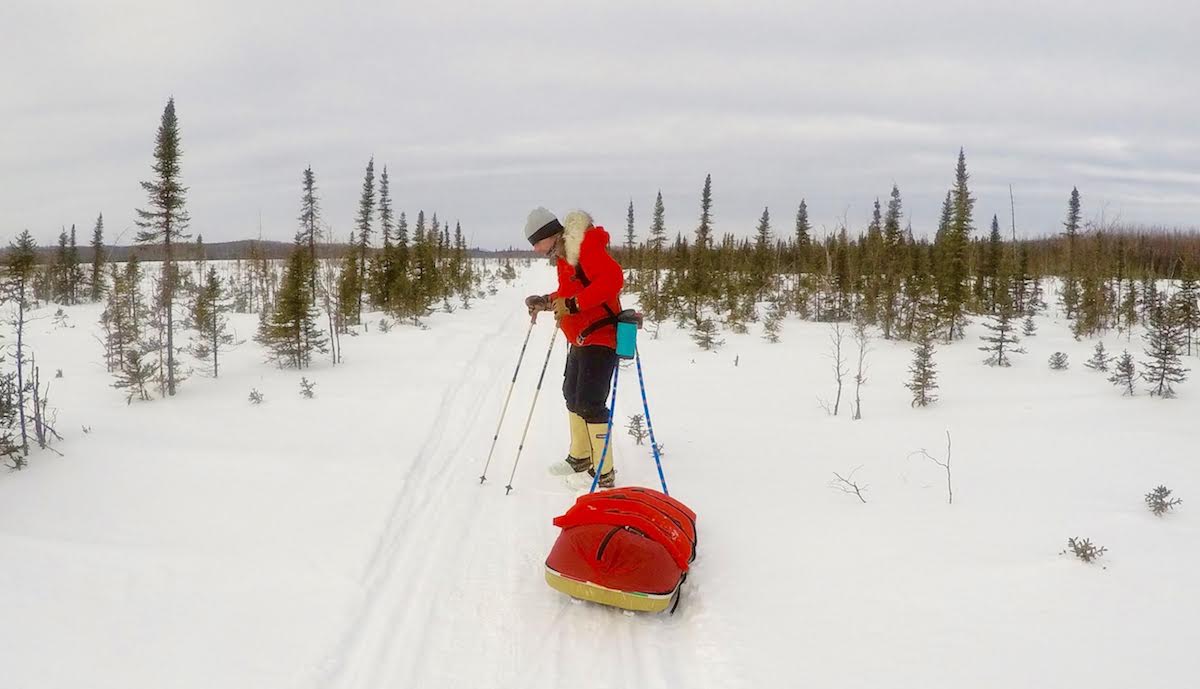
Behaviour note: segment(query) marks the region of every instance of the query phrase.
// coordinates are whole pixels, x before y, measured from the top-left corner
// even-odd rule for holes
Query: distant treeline
[[[295,247],[294,243],[268,240],[238,240],[238,241],[214,243],[189,243],[173,247],[173,260],[247,260],[261,258],[282,260],[287,258]],[[103,250],[107,260],[123,262],[135,255],[142,261],[162,261],[165,251],[161,244],[154,245],[105,246]],[[511,248],[493,251],[474,248],[467,250],[467,256],[474,258],[525,258],[538,257],[533,251]],[[318,258],[340,258],[355,248],[351,244],[341,243],[328,243],[315,246]],[[57,247],[38,247],[36,253],[39,264],[53,263],[59,259],[61,249]],[[82,262],[91,263],[95,252],[91,246],[78,246],[78,259]]]

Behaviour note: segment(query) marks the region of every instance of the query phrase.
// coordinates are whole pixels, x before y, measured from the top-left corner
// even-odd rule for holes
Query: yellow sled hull
[[[657,613],[667,609],[678,591],[678,586],[674,591],[664,594],[651,594],[610,589],[590,582],[584,582],[565,577],[547,566],[545,576],[549,586],[571,597],[632,611]]]

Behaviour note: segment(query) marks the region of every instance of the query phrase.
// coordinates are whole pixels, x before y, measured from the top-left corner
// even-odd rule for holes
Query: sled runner
[[[562,530],[546,561],[546,581],[553,588],[572,597],[633,611],[660,612],[677,603],[680,590],[696,552],[695,513],[674,498],[648,488],[628,487],[582,495],[567,512],[553,521]]]

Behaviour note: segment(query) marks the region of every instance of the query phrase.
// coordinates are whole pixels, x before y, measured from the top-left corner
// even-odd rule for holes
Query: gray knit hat
[[[535,245],[540,241],[563,231],[563,226],[552,212],[542,206],[530,211],[525,228],[525,234],[531,245]]]

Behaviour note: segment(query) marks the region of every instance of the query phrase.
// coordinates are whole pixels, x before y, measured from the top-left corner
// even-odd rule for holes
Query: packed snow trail
[[[711,671],[721,660],[717,643],[703,643],[701,619],[643,616],[571,601],[544,584],[542,563],[557,532],[549,521],[572,503],[575,495],[543,469],[562,455],[560,428],[566,422],[560,396],[562,353],[551,360],[513,495],[505,496],[503,485],[515,453],[521,420],[529,409],[541,361],[553,331],[553,320],[545,315],[535,328],[487,483],[480,485],[476,478],[509,382],[513,357],[528,324],[518,300],[510,309],[499,303],[487,310],[487,322],[472,329],[473,314],[443,327],[456,330],[441,355],[459,363],[437,399],[435,423],[427,430],[415,454],[397,459],[411,462],[362,577],[362,593],[315,686],[348,689],[396,686],[480,687],[641,686],[730,686],[733,679]]]

